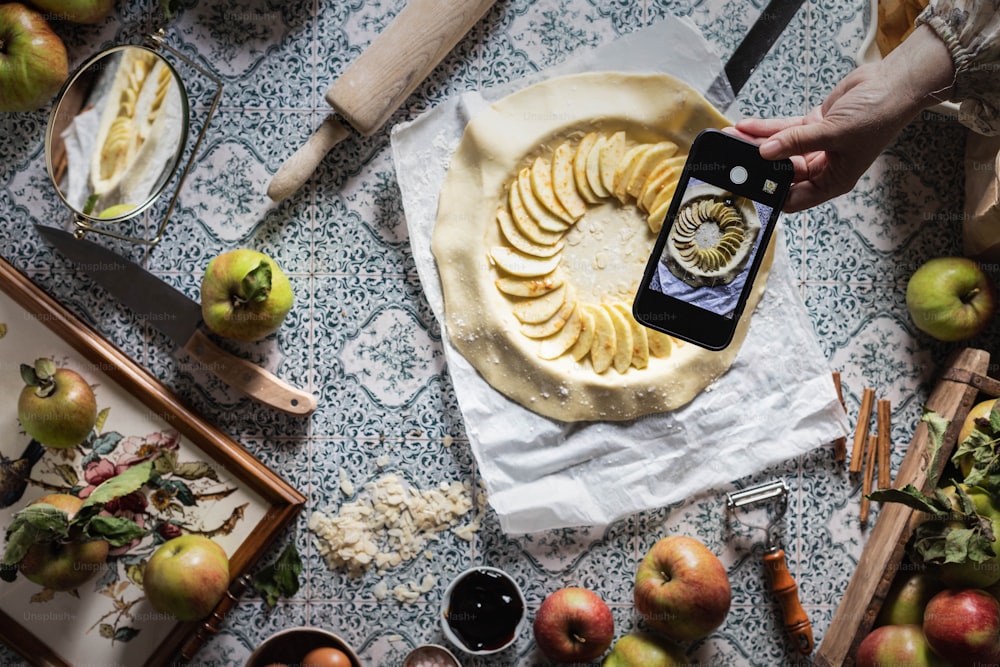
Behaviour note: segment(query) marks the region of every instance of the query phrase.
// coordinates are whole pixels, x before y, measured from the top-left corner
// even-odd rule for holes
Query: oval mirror
[[[151,205],[167,185],[179,164],[187,142],[189,126],[188,97],[181,80],[174,67],[157,52],[147,47],[129,45],[115,47],[100,53],[80,66],[67,80],[49,118],[45,142],[47,170],[58,194],[74,213],[89,220],[120,221],[135,216]]]

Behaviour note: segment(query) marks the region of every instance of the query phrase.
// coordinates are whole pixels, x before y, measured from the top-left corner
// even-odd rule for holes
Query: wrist
[[[921,24],[896,48],[881,61],[882,72],[891,90],[900,95],[898,99],[904,113],[914,115],[923,109],[945,101],[949,98],[955,75],[953,61],[947,46],[929,26]]]

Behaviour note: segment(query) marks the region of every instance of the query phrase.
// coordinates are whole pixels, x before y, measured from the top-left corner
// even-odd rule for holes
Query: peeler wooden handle
[[[776,547],[768,551],[763,557],[764,563],[769,575],[771,589],[778,599],[781,607],[785,627],[794,641],[800,653],[807,655],[811,653],[814,647],[814,641],[811,623],[798,597],[798,587],[788,568],[784,550]]]

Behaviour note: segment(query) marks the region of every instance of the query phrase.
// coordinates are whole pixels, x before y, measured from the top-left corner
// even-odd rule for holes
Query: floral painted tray
[[[0,259],[0,386],[4,387],[0,413],[0,489],[0,525],[5,531],[15,513],[34,499],[49,493],[66,492],[83,496],[106,479],[138,463],[152,460],[160,475],[137,491],[118,500],[113,512],[151,529],[145,537],[113,551],[106,567],[75,592],[54,592],[19,577],[13,582],[0,582],[0,639],[34,664],[158,665],[171,663],[178,654],[191,655],[211,629],[207,622],[181,623],[150,608],[138,583],[143,563],[161,542],[184,531],[209,535],[227,550],[233,583],[246,573],[305,503],[305,497],[233,440],[188,410],[166,387],[42,291],[9,264]],[[42,447],[25,433],[17,419],[17,396],[22,385],[20,366],[44,357],[78,372],[94,387],[100,415],[94,434],[78,446],[63,451]],[[23,457],[30,465],[23,492],[8,476],[17,474],[8,464]]]

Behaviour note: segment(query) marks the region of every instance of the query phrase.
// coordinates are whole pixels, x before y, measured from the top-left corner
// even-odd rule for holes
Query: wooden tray
[[[135,519],[160,527],[169,519],[186,531],[200,531],[210,535],[229,553],[233,593],[244,585],[246,573],[304,505],[305,497],[236,442],[191,411],[159,381],[36,286],[4,260],[0,259],[0,324],[5,324],[0,342],[0,386],[6,387],[0,411],[0,453],[9,460],[20,457],[30,441],[16,419],[16,396],[21,386],[19,366],[45,356],[81,373],[95,388],[99,409],[107,409],[107,416],[95,440],[67,451],[47,450],[31,471],[25,495],[0,511],[0,526],[5,530],[15,512],[38,496],[63,490],[76,492],[145,456],[162,456],[166,450],[175,461],[158,488],[141,490],[147,505],[136,510]],[[35,665],[101,664],[106,665],[161,665],[171,663],[178,654],[189,658],[214,631],[235,599],[226,598],[206,622],[181,623],[152,609],[130,575],[153,550],[153,541],[149,536],[109,562],[109,566],[77,591],[79,595],[51,593],[19,576],[14,583],[0,582],[0,640]]]
[[[814,659],[814,664],[823,667],[854,665],[854,657],[860,643],[871,630],[904,556],[905,545],[914,529],[921,519],[914,510],[899,503],[886,503],[880,508],[877,520],[842,599]],[[966,416],[982,394],[994,397],[1000,396],[1000,383],[986,376],[989,365],[989,353],[968,347],[955,355],[942,375],[925,406],[949,420],[937,466],[931,476],[928,425],[922,421],[918,424],[893,484],[896,489],[910,484],[927,493],[929,478],[938,478],[956,446],[958,434]]]

